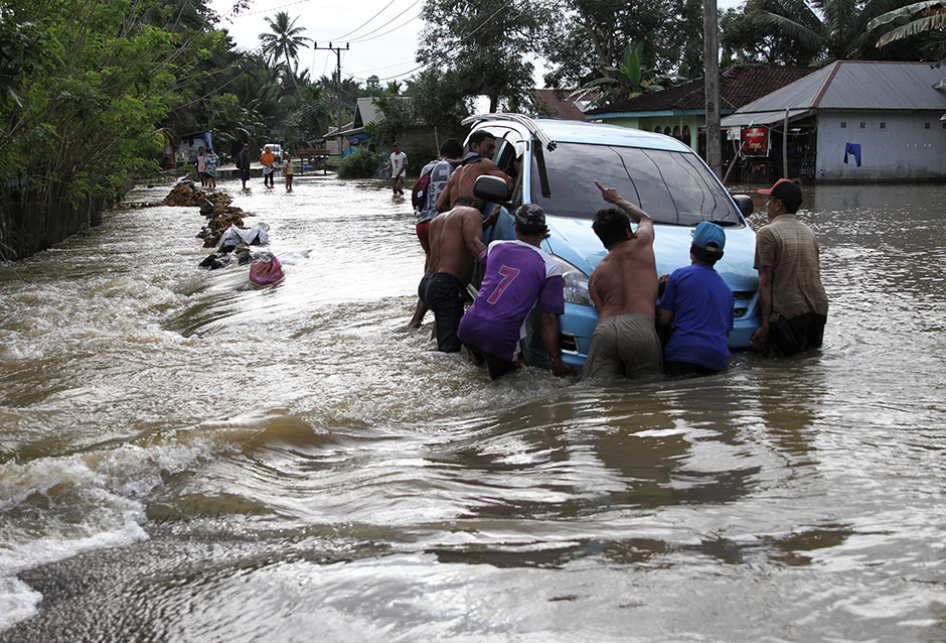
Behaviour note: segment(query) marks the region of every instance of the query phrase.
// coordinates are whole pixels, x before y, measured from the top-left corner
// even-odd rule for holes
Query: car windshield
[[[536,162],[532,167],[532,201],[540,205],[550,215],[591,220],[597,210],[607,206],[594,183],[596,179],[602,186],[616,188],[623,197],[642,208],[656,223],[693,226],[704,220],[712,221],[724,226],[743,226],[744,222],[728,195],[694,154],[674,151],[586,144],[558,143],[556,150],[544,154],[548,175],[550,196],[543,196]]]

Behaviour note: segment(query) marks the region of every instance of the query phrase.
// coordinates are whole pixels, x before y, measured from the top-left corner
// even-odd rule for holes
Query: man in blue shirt
[[[665,348],[665,369],[668,375],[703,375],[724,370],[729,362],[728,335],[733,328],[734,293],[712,266],[722,257],[725,244],[725,232],[719,225],[706,221],[700,223],[692,233],[693,241],[690,249],[691,265],[676,270],[670,275],[663,275],[659,281],[666,284],[665,292],[657,305],[657,319],[660,324],[671,327],[671,336]]]

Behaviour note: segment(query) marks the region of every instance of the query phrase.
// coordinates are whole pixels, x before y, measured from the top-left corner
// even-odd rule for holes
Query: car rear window
[[[673,151],[560,142],[555,150],[544,154],[549,180],[549,195],[543,197],[536,162],[532,167],[532,201],[540,205],[550,215],[591,220],[597,210],[607,206],[594,183],[596,179],[602,186],[616,188],[623,197],[639,206],[658,223],[693,226],[704,220],[713,221],[725,226],[744,226],[744,221],[727,194],[695,154]]]

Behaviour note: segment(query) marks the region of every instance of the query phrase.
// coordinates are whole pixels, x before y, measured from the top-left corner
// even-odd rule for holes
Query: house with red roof
[[[537,113],[543,116],[582,121],[586,120],[585,112],[592,107],[593,103],[598,94],[594,93],[587,94],[577,97],[566,91],[549,89],[533,89],[532,93]]]

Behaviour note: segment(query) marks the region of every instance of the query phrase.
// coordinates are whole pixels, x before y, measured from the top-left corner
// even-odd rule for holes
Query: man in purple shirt
[[[516,241],[495,241],[481,254],[481,262],[486,264],[486,272],[476,298],[460,322],[458,336],[478,365],[486,362],[491,379],[495,380],[520,366],[520,340],[526,336],[526,319],[533,306],[538,302],[541,318],[541,336],[550,360],[552,372],[559,377],[576,372],[574,368],[562,362],[558,341],[559,333],[558,315],[564,312],[562,267],[540,248],[541,241],[548,233],[543,209],[533,203],[519,206],[515,214]]]

